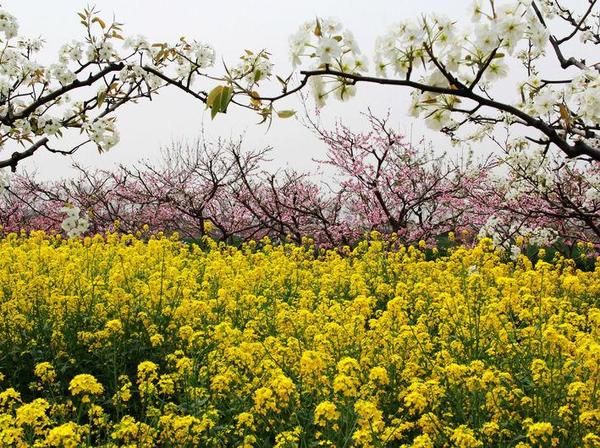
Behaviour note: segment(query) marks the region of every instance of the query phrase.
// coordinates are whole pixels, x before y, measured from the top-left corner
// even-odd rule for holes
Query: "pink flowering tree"
[[[239,152],[241,158],[233,160],[234,148],[241,146],[241,140],[224,142],[220,140],[212,144],[200,139],[188,144],[175,143],[163,150],[161,161],[155,164],[143,160],[132,167],[121,166],[117,171],[92,170],[76,165],[78,175],[74,178],[51,182],[38,182],[35,177],[27,174],[14,176],[15,180],[7,188],[6,200],[0,202],[7,205],[2,214],[7,230],[37,228],[58,230],[64,218],[61,208],[65,206],[73,206],[83,211],[90,223],[90,232],[113,230],[116,225],[121,232],[142,232],[146,226],[153,231],[178,232],[185,237],[200,237],[212,230],[211,234],[219,239],[226,239],[252,230],[256,225],[249,220],[231,192],[232,185],[240,180],[240,176],[256,169],[257,165],[263,160],[267,150]],[[30,223],[19,216],[37,218]]]
[[[251,236],[267,236],[278,241],[293,241],[300,244],[307,237],[312,239],[319,245],[332,247],[347,244],[356,239],[357,235],[361,236],[361,228],[350,228],[346,219],[344,198],[342,194],[332,192],[314,181],[308,173],[300,173],[290,169],[271,173],[264,171],[252,177],[245,175],[241,176],[241,180],[232,191],[233,196],[240,206],[254,221],[259,232]]]
[[[0,225],[4,231],[12,232],[22,230],[38,229],[48,231],[58,229],[64,217],[60,217],[57,212],[65,204],[55,193],[56,185],[48,185],[33,181],[31,176],[24,174],[12,177],[10,185],[4,187],[4,194],[0,195]]]
[[[540,247],[546,247],[558,244],[573,248],[578,243],[585,242],[591,244],[596,252],[600,247],[600,164],[584,164],[544,157],[534,152],[516,151],[501,158],[502,171],[493,174],[469,193],[473,212],[472,223],[482,236],[490,236],[498,246],[508,247],[517,240],[523,241],[520,246],[513,244],[511,249],[516,255],[525,243]]]
[[[242,140],[207,142],[199,140],[189,144],[176,143],[164,150],[162,160],[157,163],[141,162],[131,167],[121,167],[115,171],[79,169],[77,178],[53,182],[39,182],[32,176],[16,175],[0,205],[0,224],[7,230],[39,228],[60,231],[65,217],[64,207],[75,207],[89,223],[89,231],[96,232],[114,228],[116,221],[121,232],[140,232],[147,225],[151,231],[179,232],[182,236],[195,238],[207,235],[219,240],[232,241],[257,239],[268,236],[277,241],[291,240],[300,243],[307,236],[321,245],[331,247],[352,244],[374,229],[386,235],[394,233],[401,242],[435,241],[437,237],[453,232],[467,245],[475,241],[477,235],[491,237],[498,246],[516,253],[525,245],[544,246],[582,241],[599,245],[598,225],[600,213],[599,173],[596,165],[567,163],[533,155],[524,160],[524,152],[511,153],[478,163],[468,157],[454,161],[445,153],[436,153],[421,142],[415,147],[390,127],[386,119],[367,114],[369,130],[357,133],[340,124],[328,131],[313,120],[308,123],[327,146],[326,158],[318,162],[333,169],[333,180],[328,183],[318,182],[315,176],[287,169],[270,172],[263,167],[270,150],[244,151]]]
[[[158,164],[143,162],[134,168],[121,167],[121,171],[127,175],[130,181],[125,190],[119,194],[121,200],[127,203],[138,204],[147,204],[148,217],[142,221],[156,228],[178,230],[182,235],[200,237],[212,230],[220,232],[219,239],[226,239],[245,230],[248,224],[244,224],[234,217],[236,210],[228,208],[226,194],[241,177],[254,171],[263,160],[268,149],[240,153],[241,139],[228,141],[218,140],[214,144],[202,139],[188,144],[174,143],[163,151],[163,156]],[[234,158],[232,154],[242,154],[239,160]]]
[[[349,227],[365,231],[376,230],[386,234],[395,233],[403,242],[416,242],[422,239],[432,241],[435,237],[464,226],[471,206],[468,194],[472,184],[483,178],[492,166],[489,160],[483,163],[476,163],[467,155],[454,161],[445,152],[436,153],[432,147],[420,141],[417,146],[407,142],[404,136],[391,129],[387,118],[378,118],[370,113],[366,115],[369,126],[368,132],[356,132],[339,123],[330,131],[322,129],[314,120],[309,121],[312,128],[328,147],[326,158],[319,162],[333,167],[341,188]]]

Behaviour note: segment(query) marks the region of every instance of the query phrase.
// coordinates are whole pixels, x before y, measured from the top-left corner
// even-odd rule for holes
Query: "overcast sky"
[[[288,55],[288,38],[303,22],[316,16],[333,16],[354,32],[363,52],[371,56],[375,39],[397,21],[427,12],[438,12],[461,21],[469,21],[468,10],[471,0],[368,0],[329,1],[325,0],[280,1],[270,0],[245,1],[240,0],[218,1],[101,0],[94,3],[106,19],[113,15],[124,24],[124,35],[143,34],[152,41],[175,41],[182,35],[210,43],[216,49],[218,57],[233,64],[244,49],[269,49],[278,74],[286,75],[292,70]],[[167,88],[153,101],[125,107],[117,114],[121,139],[120,144],[100,156],[93,146],[84,147],[73,159],[89,166],[106,168],[120,162],[129,163],[141,158],[158,159],[160,147],[175,139],[191,139],[198,136],[203,124],[209,136],[235,136],[245,132],[248,147],[274,146],[277,164],[305,169],[315,167],[310,159],[322,157],[325,148],[296,119],[276,120],[268,133],[265,126],[257,126],[258,117],[250,111],[232,109],[212,121],[202,104],[171,88]],[[64,42],[82,37],[83,30],[76,13],[88,5],[87,1],[77,0],[35,1],[31,0],[4,0],[1,5],[18,18],[21,35],[45,38],[46,48],[41,62],[49,62]],[[406,133],[412,132],[415,139],[424,135],[440,146],[451,147],[446,139],[427,130],[422,123],[407,116],[408,91],[397,87],[359,86],[357,97],[343,105],[332,99],[321,114],[323,122],[332,122],[337,118],[357,128],[365,126],[360,114],[370,106],[377,114],[391,110],[393,124]],[[41,153],[22,165],[28,169],[35,168],[42,178],[69,175],[70,158]],[[298,108],[293,99],[284,108]]]

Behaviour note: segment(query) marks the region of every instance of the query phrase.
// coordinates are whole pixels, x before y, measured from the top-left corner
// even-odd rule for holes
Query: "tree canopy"
[[[101,153],[120,141],[114,112],[125,104],[151,98],[165,86],[174,87],[206,104],[213,117],[233,106],[252,109],[267,123],[275,117],[290,118],[296,111],[279,109],[279,100],[309,87],[319,107],[332,95],[343,101],[353,96],[359,84],[370,83],[411,89],[410,115],[423,119],[430,128],[446,133],[456,142],[479,141],[487,137],[496,140],[498,131],[505,128],[511,137],[504,145],[513,161],[521,159],[526,147],[534,145],[532,152],[543,159],[550,148],[557,147],[565,157],[600,162],[600,63],[592,59],[600,43],[600,16],[596,0],[586,0],[581,11],[558,0],[497,2],[474,1],[470,26],[433,13],[398,23],[377,39],[371,65],[351,32],[336,20],[319,18],[306,22],[290,38],[290,54],[297,71],[287,75],[277,75],[267,50],[245,50],[237,65],[215,69],[216,51],[208,44],[184,37],[175,43],[153,42],[143,37],[125,37],[122,23],[105,21],[93,7],[77,13],[85,30],[83,38],[64,44],[54,64],[42,65],[36,58],[44,42],[20,36],[16,18],[6,11],[0,11],[0,168],[16,169],[18,163],[42,150],[70,155],[86,144],[94,144]],[[513,93],[497,87],[497,82],[511,70],[519,71],[520,80]],[[555,78],[543,72],[540,62],[551,57],[565,74]],[[74,131],[82,136],[77,144],[66,146],[61,137]]]

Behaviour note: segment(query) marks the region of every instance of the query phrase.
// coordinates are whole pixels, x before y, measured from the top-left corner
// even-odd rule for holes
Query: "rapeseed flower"
[[[112,234],[69,240],[36,232],[0,238],[0,348],[0,446],[244,446],[398,446],[411,447],[598,446],[597,386],[600,382],[600,274],[600,268],[589,272],[578,270],[572,260],[561,258],[533,263],[523,255],[509,262],[485,239],[474,248],[457,247],[433,260],[428,248],[399,247],[378,237],[339,251],[261,241],[235,248],[206,239],[194,246],[156,234],[143,241],[133,236]]]

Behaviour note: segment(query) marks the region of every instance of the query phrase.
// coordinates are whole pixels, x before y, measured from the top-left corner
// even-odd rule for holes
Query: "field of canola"
[[[108,235],[68,241],[34,232],[30,237],[9,235],[0,241],[0,446],[5,447],[193,447],[311,447],[315,446],[424,447],[600,447],[600,266],[593,272],[578,272],[569,260],[531,264],[527,258],[505,263],[485,239],[474,249],[455,248],[450,255],[428,262],[420,248],[390,248],[376,239],[343,254],[290,245],[250,244],[238,249],[208,242],[202,247],[160,237],[144,242],[131,236]]]

